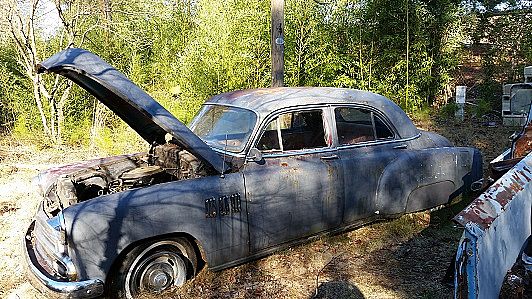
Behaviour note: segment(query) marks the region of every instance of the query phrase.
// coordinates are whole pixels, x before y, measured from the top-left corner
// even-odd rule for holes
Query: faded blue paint
[[[483,193],[458,215],[454,220],[463,225],[465,229],[459,245],[455,262],[455,298],[480,298],[485,299],[498,298],[505,275],[515,262],[523,244],[531,232],[531,215],[532,187],[530,183],[532,176],[532,155],[528,155],[513,168],[492,185],[487,191]]]
[[[220,155],[215,152],[203,141],[147,93],[135,84],[124,75],[99,57],[87,50],[76,48],[68,48],[41,62],[37,67],[38,72],[52,72],[62,75],[76,83],[93,95],[115,113],[151,145],[154,141],[160,144],[165,144],[165,136],[168,132],[178,143],[197,157],[211,166],[220,173],[226,172],[228,170]]]

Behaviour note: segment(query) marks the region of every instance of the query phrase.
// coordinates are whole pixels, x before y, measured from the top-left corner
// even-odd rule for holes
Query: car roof
[[[355,104],[372,107],[387,116],[390,121],[395,127],[401,138],[406,138],[413,137],[419,134],[419,130],[414,126],[412,122],[400,107],[390,100],[383,96],[367,91],[343,88],[323,87],[278,87],[276,88],[265,88],[233,91],[217,95],[208,100],[205,104],[211,104],[228,105],[248,109],[256,112],[260,122],[274,111],[297,106],[318,105],[334,105]]]

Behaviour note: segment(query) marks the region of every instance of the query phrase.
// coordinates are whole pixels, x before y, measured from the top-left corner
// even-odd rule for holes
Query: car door
[[[266,120],[261,134],[257,135],[255,145],[262,153],[262,161],[248,161],[244,167],[244,171],[250,236],[250,248],[253,253],[261,250],[337,227],[341,224],[343,204],[343,174],[336,150],[332,147],[331,120],[328,109],[323,107],[308,109],[294,109],[276,113]]]
[[[368,107],[345,106],[341,107],[333,107],[334,121],[337,139],[337,145],[339,160],[342,165],[345,191],[344,199],[344,223],[349,224],[379,214],[375,202],[376,191],[381,174],[387,165],[396,158],[400,151],[406,149],[407,143],[396,140],[396,134],[383,115]]]

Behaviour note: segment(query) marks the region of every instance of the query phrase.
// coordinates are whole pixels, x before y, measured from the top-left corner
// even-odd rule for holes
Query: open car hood
[[[70,48],[56,54],[37,65],[37,73],[52,72],[62,75],[76,83],[96,97],[99,101],[107,106],[131,127],[144,139],[151,144],[155,141],[159,144],[165,144],[165,135],[168,133],[172,135],[179,145],[214,168],[219,173],[227,171],[227,163],[223,163],[222,157],[213,150],[195,134],[143,90],[136,85],[120,72],[96,55],[86,50],[77,48]]]

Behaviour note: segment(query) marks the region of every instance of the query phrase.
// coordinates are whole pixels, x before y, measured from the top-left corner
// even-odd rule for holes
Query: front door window
[[[322,110],[313,110],[309,111],[301,111],[284,113],[272,120],[267,126],[257,145],[258,149],[264,152],[275,152],[294,151],[327,147],[329,138],[325,131]]]

